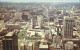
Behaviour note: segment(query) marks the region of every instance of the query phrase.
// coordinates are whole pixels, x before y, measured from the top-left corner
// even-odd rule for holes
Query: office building
[[[65,50],[74,50],[74,43],[72,42],[67,42],[65,45]]]
[[[61,37],[58,35],[54,36],[53,37],[53,44],[55,44],[55,46],[60,45]]]
[[[0,33],[0,49],[3,50],[18,50],[18,32],[14,31],[13,33],[13,31],[8,33],[6,32],[4,32],[0,31],[1,32],[3,33]]]
[[[22,43],[21,42],[20,49],[21,50],[25,50],[24,44]]]
[[[43,16],[39,15],[41,16],[37,16],[38,25],[41,30],[43,27]]]
[[[63,27],[63,37],[66,38],[72,38],[73,34],[73,29],[74,23],[74,19],[70,17],[66,17],[64,20]]]
[[[33,17],[31,20],[31,29],[35,28],[34,27]]]

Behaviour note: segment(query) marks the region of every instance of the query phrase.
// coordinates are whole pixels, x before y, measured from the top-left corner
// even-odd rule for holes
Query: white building
[[[42,29],[43,27],[43,16],[39,15],[41,16],[37,16],[37,20],[39,28]]]

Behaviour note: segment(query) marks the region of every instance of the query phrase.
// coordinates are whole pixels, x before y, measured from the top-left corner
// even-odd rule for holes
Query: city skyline
[[[26,0],[28,1],[25,0],[21,1],[23,0],[18,1],[20,0],[15,1],[17,0],[12,1],[14,0],[9,1],[11,0],[6,0],[2,1],[0,0],[1,1],[0,4],[0,50],[80,50],[80,2],[79,2],[75,0],[55,0],[57,1],[53,0],[54,1],[50,0],[49,1],[45,0],[42,0],[44,1],[40,0],[39,2],[39,0],[35,0],[31,1],[32,0]],[[67,2],[64,2],[65,1]]]

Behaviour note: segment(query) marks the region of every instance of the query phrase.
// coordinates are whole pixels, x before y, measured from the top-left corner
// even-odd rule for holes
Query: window
[[[3,50],[12,50],[12,40],[3,40]]]

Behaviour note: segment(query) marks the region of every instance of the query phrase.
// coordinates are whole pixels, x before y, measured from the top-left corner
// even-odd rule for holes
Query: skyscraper
[[[37,16],[38,25],[41,30],[43,27],[43,16],[39,15],[41,16]]]
[[[18,50],[18,32],[16,31],[12,32],[14,31],[10,32],[5,34],[4,33],[0,34],[0,50]],[[2,31],[1,30],[1,32],[2,32]],[[1,37],[1,35],[2,35],[2,36]]]
[[[63,37],[66,38],[70,38],[71,39],[73,35],[73,29],[74,23],[74,19],[70,17],[68,17],[64,19],[63,26]]]
[[[34,29],[36,25],[36,18],[34,17],[32,18],[31,19],[31,29]]]
[[[31,22],[31,29],[33,29],[34,28],[33,19],[32,17]]]

